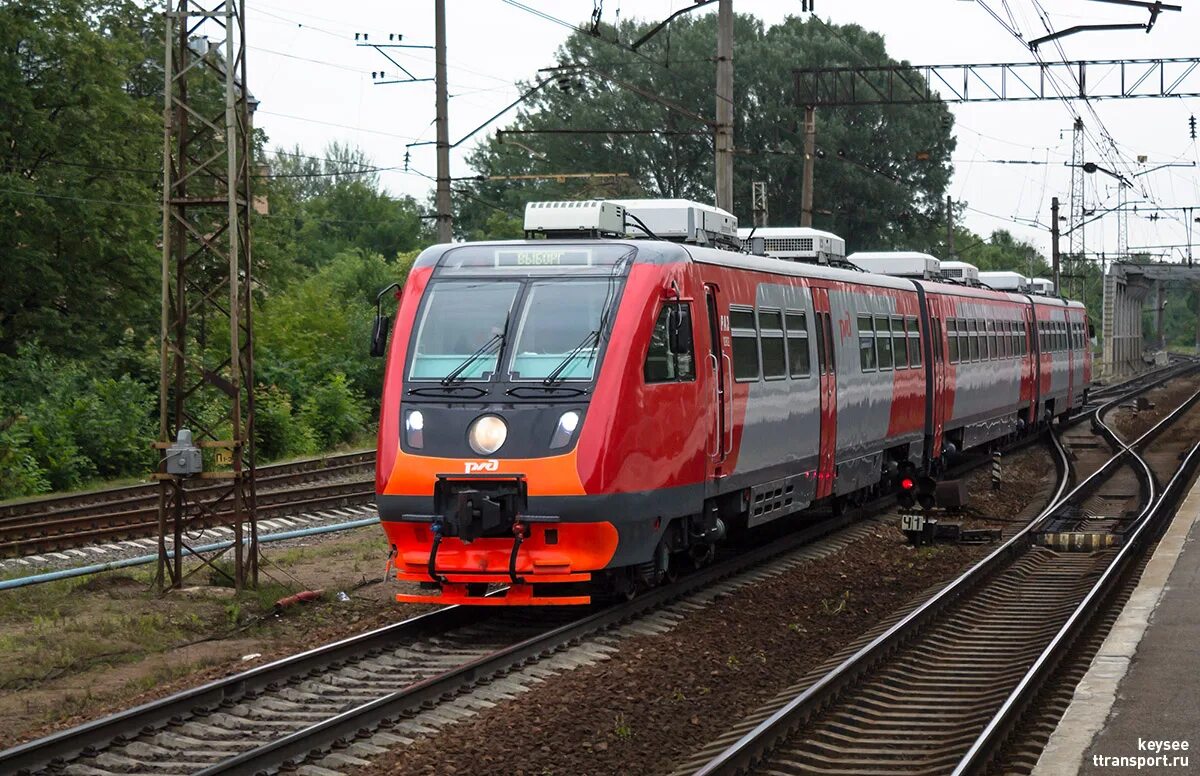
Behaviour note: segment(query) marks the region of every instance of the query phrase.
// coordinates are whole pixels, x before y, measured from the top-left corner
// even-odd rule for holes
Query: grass
[[[234,594],[229,578],[192,560],[188,570],[197,569],[184,583],[210,592],[160,595],[153,585],[157,567],[150,565],[18,588],[0,593],[0,690],[33,687],[53,678],[148,659],[200,638],[225,635],[235,630],[248,638],[265,631],[276,600],[308,587],[327,587],[326,602],[363,572],[383,571],[386,548],[378,532],[364,529],[362,536],[348,535],[316,544],[266,550],[258,588]],[[306,615],[317,626],[339,616],[337,610],[314,606]],[[232,559],[220,558],[214,564],[232,576]],[[159,675],[138,679],[150,687],[162,679]]]

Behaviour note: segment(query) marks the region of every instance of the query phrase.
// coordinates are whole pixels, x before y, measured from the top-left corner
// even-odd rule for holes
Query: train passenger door
[[[837,412],[836,361],[828,289],[813,288],[812,292],[818,354],[818,362],[820,405],[820,423],[816,499],[832,496],[836,465]]]
[[[713,389],[713,405],[712,432],[708,450],[709,478],[725,477],[724,465],[729,449],[725,443],[730,431],[730,419],[732,403],[732,393],[725,366],[729,359],[725,354],[722,342],[722,331],[728,327],[723,326],[717,302],[718,288],[712,284],[705,284],[705,293],[710,339],[710,349],[707,357]]]
[[[942,450],[947,407],[947,369],[943,344],[943,330],[945,318],[942,313],[942,300],[938,298],[929,299],[929,341],[927,357],[930,361],[933,380],[931,449],[926,453],[931,461],[940,458]]]
[[[1065,322],[1067,346],[1068,387],[1065,405],[1067,409],[1072,407],[1074,394],[1076,354],[1076,335],[1075,324],[1069,311],[1065,312]]]

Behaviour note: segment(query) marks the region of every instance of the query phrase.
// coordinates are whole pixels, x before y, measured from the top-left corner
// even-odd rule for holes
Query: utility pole
[[[153,478],[159,482],[157,586],[180,587],[184,579],[183,559],[188,552],[241,588],[258,584],[258,556],[255,490],[254,395],[250,214],[252,203],[251,117],[256,103],[247,88],[245,0],[165,0],[164,124],[159,437],[153,446],[164,455]],[[229,547],[202,553],[186,546],[195,530],[229,526],[233,535]],[[228,324],[228,341],[207,342],[205,325],[210,318]],[[227,553],[233,556],[233,575],[213,562]],[[224,95],[219,107],[209,97]]]
[[[951,196],[947,194],[946,201],[947,247],[949,256],[952,260],[955,255],[954,230],[953,205]]]
[[[754,181],[752,184],[752,207],[753,225],[756,227],[768,227],[768,206],[765,181]]]
[[[715,153],[715,204],[719,208],[732,213],[734,207],[733,182],[733,19],[732,0],[719,0],[718,13],[717,67],[716,80],[716,117],[714,137]]]
[[[1059,198],[1056,196],[1052,197],[1051,210],[1051,231],[1052,241],[1051,248],[1053,281],[1055,295],[1059,295],[1060,271],[1059,230]]]
[[[437,139],[436,156],[436,212],[437,238],[440,243],[452,242],[452,211],[450,189],[448,106],[446,23],[445,0],[435,0],[435,52],[436,132]]]
[[[804,129],[804,164],[802,182],[802,191],[800,227],[812,227],[813,195],[813,181],[815,161],[815,107],[808,104],[805,108]]]

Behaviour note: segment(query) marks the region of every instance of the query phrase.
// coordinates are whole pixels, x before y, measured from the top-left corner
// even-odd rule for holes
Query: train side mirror
[[[384,357],[386,353],[387,340],[390,327],[390,318],[382,313],[382,299],[386,293],[400,288],[400,283],[392,283],[378,293],[376,299],[376,315],[373,324],[370,347],[370,357]]]
[[[690,306],[676,302],[672,307],[669,316],[669,344],[671,352],[676,354],[691,353],[693,348],[693,342],[692,327],[690,317]]]
[[[390,326],[390,318],[385,315],[376,315],[373,326],[370,348],[370,356],[377,358],[383,357],[386,353],[387,339]]]

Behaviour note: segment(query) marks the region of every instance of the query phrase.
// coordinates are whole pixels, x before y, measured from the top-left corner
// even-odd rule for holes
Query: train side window
[[[996,331],[996,321],[989,319],[986,323],[988,336],[990,359],[1000,359],[1001,353]]]
[[[957,319],[947,317],[946,322],[947,340],[950,363],[958,363],[960,359],[960,348],[957,329]]]
[[[830,312],[824,312],[819,315],[825,340],[827,344],[826,355],[827,359],[824,363],[824,371],[831,373],[836,373],[836,350],[834,343],[831,316]]]
[[[920,337],[918,319],[914,317],[906,317],[905,322],[907,331],[908,347],[908,362],[911,367],[919,367],[922,363]],[[935,324],[934,331],[935,338],[939,336],[939,329],[935,318],[934,320]],[[935,339],[935,351],[940,344],[940,340]]]
[[[878,366],[882,370],[890,370],[893,366],[893,354],[891,334],[889,320],[886,316],[876,316],[874,320],[876,333]]]
[[[799,378],[808,377],[811,373],[810,352],[806,316],[804,312],[787,311],[785,318],[789,369],[791,378]]]
[[[753,381],[759,379],[759,358],[757,326],[753,309],[741,309],[730,307],[730,323],[732,339],[732,351],[733,369],[735,381]]]
[[[897,316],[891,319],[892,339],[892,346],[895,369],[907,368],[909,364],[909,357],[907,351],[907,339],[905,333],[904,318]]]
[[[974,361],[980,360],[981,347],[980,349],[979,321],[976,319],[968,319],[969,341],[969,360]]]
[[[823,323],[824,315],[821,313],[815,313],[815,326],[819,373],[824,374],[828,372],[826,351],[828,346]]]
[[[669,330],[672,312],[678,307],[679,311],[679,325],[684,328],[691,329],[690,304],[670,302],[663,305],[655,324],[643,369],[645,382],[649,384],[682,381],[690,381],[695,379],[694,354],[690,347],[686,352],[676,352],[672,350]]]
[[[863,371],[874,371],[877,367],[877,361],[875,345],[874,328],[873,319],[869,316],[858,316],[860,359],[860,366]]]
[[[787,378],[786,347],[784,336],[782,315],[779,310],[772,310],[760,309],[758,313],[763,376],[767,381]]]
[[[1011,347],[1011,332],[1010,323],[1006,321],[997,321],[997,339],[1000,349],[1000,356],[1005,359],[1010,358],[1012,354]]]

